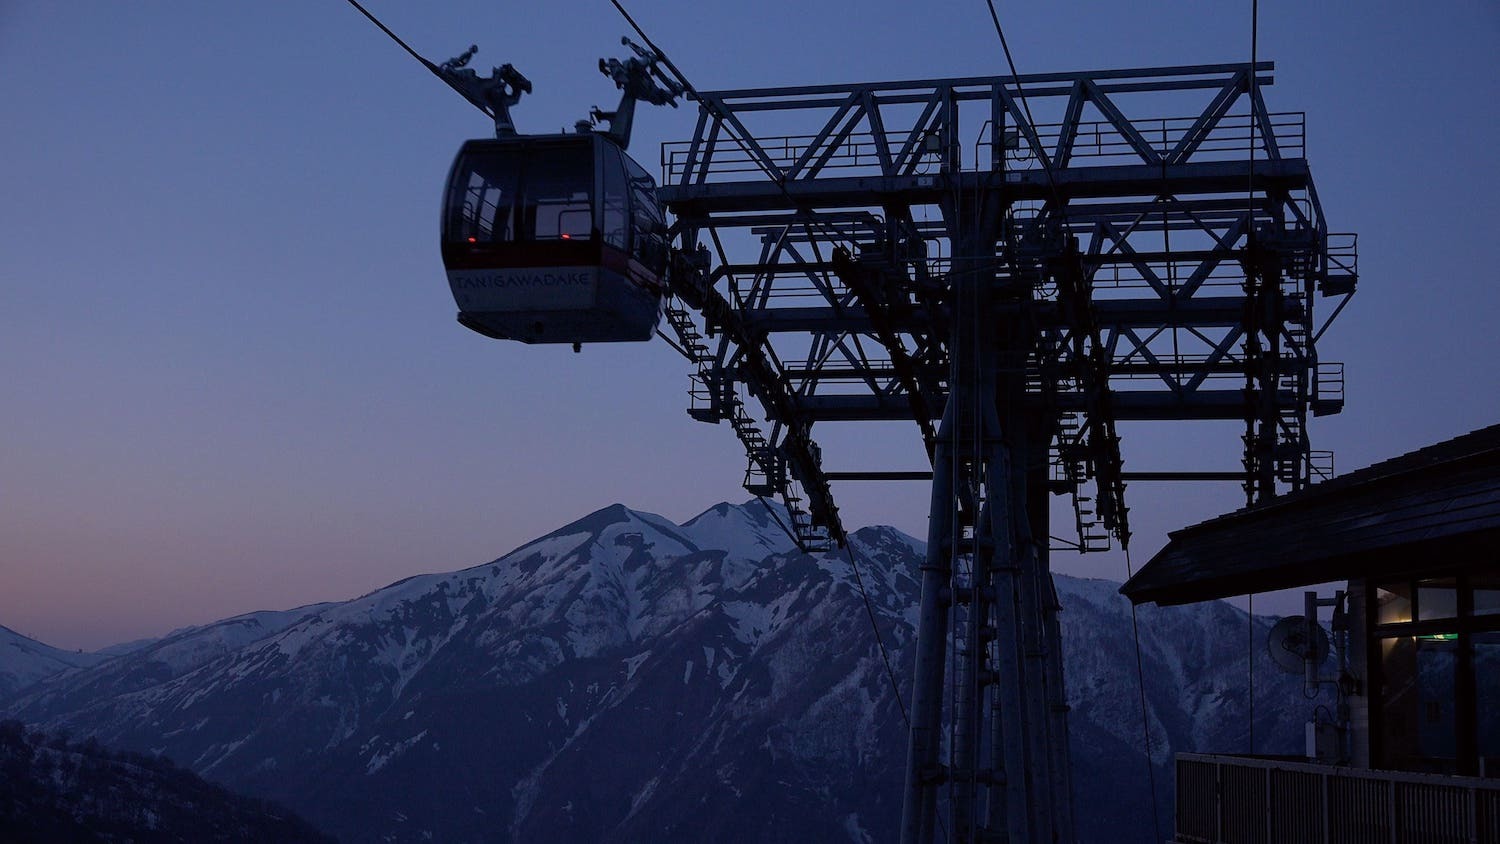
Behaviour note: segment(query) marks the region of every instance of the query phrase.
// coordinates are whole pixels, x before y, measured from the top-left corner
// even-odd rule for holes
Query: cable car
[[[614,112],[595,110],[568,135],[518,135],[509,112],[532,84],[509,63],[498,67],[486,78],[468,66],[477,46],[439,66],[419,58],[431,71],[495,121],[496,137],[463,144],[447,177],[441,224],[441,253],[461,324],[485,336],[531,343],[571,343],[651,340],[661,315],[669,250],[666,227],[650,174],[626,154],[636,101],[673,105],[685,89],[656,68],[663,56],[622,39],[637,55],[624,61],[600,59],[599,68],[623,93]],[[608,131],[592,131],[594,123],[608,122]]]
[[[489,337],[539,344],[651,340],[660,317],[667,250],[664,219],[655,198],[655,180],[604,132],[508,137],[468,141],[462,146],[448,177],[441,235],[442,256],[462,325]]]

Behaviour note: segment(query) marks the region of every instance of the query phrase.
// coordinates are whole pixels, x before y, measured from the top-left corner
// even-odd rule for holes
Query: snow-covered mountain
[[[67,693],[85,700],[150,686],[181,674],[282,629],[308,615],[335,604],[321,603],[280,611],[256,611],[202,625],[179,628],[161,637],[140,639],[113,645],[94,652],[65,651],[42,643],[0,626],[0,705],[23,692],[36,692],[35,686],[45,680],[62,678],[71,668],[98,667],[76,683],[59,683],[51,688],[53,694]],[[68,702],[59,698],[53,704],[64,708]]]
[[[18,717],[129,749],[161,753],[235,789],[281,801],[346,840],[547,841],[772,841],[776,839],[882,841],[899,817],[906,733],[845,554],[799,554],[763,504],[719,505],[682,525],[615,504],[488,563],[459,572],[413,577],[349,602],[318,607],[267,636],[221,634],[212,647],[162,641],[102,665],[39,684],[9,707]],[[1112,583],[1060,578],[1081,829],[1088,840],[1121,841],[1151,830],[1128,607]],[[1248,618],[1225,604],[1141,612],[1149,716],[1163,800],[1172,750],[1242,750],[1246,714],[1244,645]],[[889,527],[853,533],[852,550],[906,698],[922,543]],[[1279,730],[1294,747],[1306,706],[1266,662],[1257,666],[1258,737]],[[164,668],[122,670],[126,659]]]
[[[11,698],[16,692],[29,686],[44,678],[72,669],[93,665],[104,660],[106,656],[87,653],[67,651],[51,647],[0,625],[0,705]]]
[[[93,655],[76,654],[90,659],[94,669],[75,677],[71,675],[43,676],[37,684],[25,689],[28,700],[55,710],[68,710],[88,705],[94,701],[154,687],[282,630],[298,620],[337,604],[321,603],[283,611],[256,611],[203,625],[180,628],[160,638],[108,648]]]

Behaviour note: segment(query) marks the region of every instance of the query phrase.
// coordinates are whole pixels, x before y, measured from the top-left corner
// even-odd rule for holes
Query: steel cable
[[[855,581],[862,598],[864,605],[885,669],[886,674],[905,725],[910,729],[910,718],[899,688],[889,656],[877,623],[876,615],[866,589],[850,543],[846,542],[844,546],[855,577]],[[765,496],[756,496],[758,500],[777,524],[794,544],[800,546],[794,534],[777,513]]]
[[[1130,604],[1139,700],[1146,757],[1146,764],[1151,795],[1151,808],[1155,841],[1163,841],[1159,819],[1157,801],[1158,795],[1152,750],[1147,700],[1144,683],[1143,660],[1140,639],[1137,606],[1132,599]],[[1124,548],[1127,571],[1127,581],[1133,577],[1133,567],[1129,547]]]

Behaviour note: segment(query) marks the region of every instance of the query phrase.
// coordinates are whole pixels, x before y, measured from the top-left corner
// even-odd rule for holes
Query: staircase
[[[791,520],[790,530],[801,548],[808,552],[828,550],[830,542],[826,531],[814,525],[801,497],[790,486],[785,461],[769,441],[740,398],[732,389],[726,389],[728,383],[688,310],[673,296],[665,300],[664,313],[676,336],[681,350],[696,369],[691,375],[689,416],[697,421],[711,423],[727,420],[744,447],[748,459],[743,487],[758,498],[779,494]]]
[[[1051,486],[1054,491],[1071,493],[1079,552],[1108,551],[1111,546],[1110,536],[1097,510],[1095,498],[1086,494],[1089,488],[1085,486],[1091,475],[1088,464],[1088,449],[1082,440],[1082,415],[1070,412],[1060,415],[1054,447],[1049,456],[1051,468]]]
[[[1276,380],[1278,415],[1276,440],[1272,450],[1277,480],[1292,485],[1294,490],[1306,483],[1306,459],[1310,444],[1305,428],[1305,384],[1306,372],[1299,363],[1297,371],[1279,375]],[[1283,399],[1289,392],[1294,397],[1290,402]]]

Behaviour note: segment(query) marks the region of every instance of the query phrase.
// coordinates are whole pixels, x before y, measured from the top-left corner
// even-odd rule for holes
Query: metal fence
[[[880,175],[884,158],[907,145],[909,131],[889,131],[879,137],[868,131],[847,133],[832,141],[825,136],[810,134],[756,137],[755,142],[768,160],[789,173],[817,155],[818,171],[837,170],[844,176]],[[1195,162],[1243,159],[1254,146],[1263,156],[1270,154],[1264,134],[1255,134],[1268,125],[1276,153],[1283,158],[1305,157],[1305,114],[1301,112],[1273,112],[1261,125],[1245,114],[1223,116],[1203,138],[1192,155]],[[749,145],[731,136],[714,139],[704,147],[693,141],[672,141],[661,144],[661,172],[664,185],[684,184],[696,166],[708,182],[762,172],[762,160]],[[1140,164],[1140,152],[1118,127],[1107,121],[1079,121],[1074,127],[1068,151],[1074,164]],[[1156,154],[1166,159],[1197,122],[1195,117],[1137,119],[1130,125]],[[1043,166],[1027,140],[1016,136],[1012,129],[1010,141],[1016,148],[1006,150],[1007,170],[1039,169]],[[1057,153],[1064,130],[1063,123],[1036,124],[1037,140],[1049,156]],[[974,159],[968,166],[990,161],[993,151],[990,142],[980,140],[972,148]],[[912,170],[918,175],[939,171],[935,150],[926,163]]]
[[[1500,780],[1345,768],[1299,762],[1219,755],[1179,754],[1176,758],[1176,843],[1188,844],[1500,844]]]

